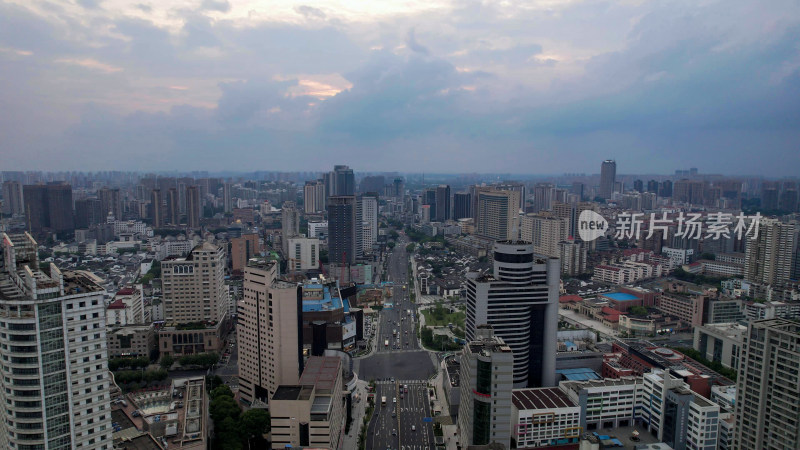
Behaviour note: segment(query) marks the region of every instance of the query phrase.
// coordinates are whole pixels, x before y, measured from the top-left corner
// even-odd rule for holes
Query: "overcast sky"
[[[563,1],[326,0],[309,2],[269,0],[76,0],[70,1],[0,0],[0,167],[4,170],[327,170],[334,164],[348,164],[357,171],[500,172],[543,174],[598,172],[602,159],[616,158],[619,173],[670,173],[676,169],[698,167],[702,172],[794,176],[800,175],[800,4],[797,0]]]

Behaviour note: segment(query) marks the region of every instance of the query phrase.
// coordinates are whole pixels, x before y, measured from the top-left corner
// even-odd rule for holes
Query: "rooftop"
[[[516,389],[512,391],[512,402],[519,410],[534,409],[545,409],[575,407],[578,405],[570,399],[564,391],[559,388],[551,387],[546,388]]]
[[[310,357],[307,362],[300,378],[300,384],[308,386],[314,385],[318,391],[332,391],[335,385],[341,369],[341,361],[339,357],[324,356]]]
[[[571,381],[577,381],[594,380],[601,379],[601,376],[599,375],[593,370],[589,368],[576,368],[572,369],[564,369],[556,370],[556,373],[560,375],[565,379]]]
[[[280,385],[273,395],[272,400],[307,400],[310,398],[313,387],[309,386],[291,385]]]
[[[618,292],[613,292],[615,293],[610,293],[600,294],[604,297],[609,298],[616,301],[627,301],[640,300],[640,298],[636,296],[631,294]]]

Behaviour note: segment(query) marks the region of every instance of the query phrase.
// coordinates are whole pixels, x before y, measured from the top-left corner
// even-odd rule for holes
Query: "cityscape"
[[[738,0],[691,2],[536,0],[532,1],[182,0],[0,0],[0,404],[0,445],[11,450],[244,450],[267,449],[384,450],[800,450],[800,6],[795,2]]]

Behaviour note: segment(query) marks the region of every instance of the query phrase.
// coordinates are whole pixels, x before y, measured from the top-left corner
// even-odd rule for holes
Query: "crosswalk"
[[[391,353],[400,353],[417,352],[425,351],[423,350],[418,348],[416,349],[409,349],[389,350],[382,350],[377,353],[381,353],[386,354]]]
[[[376,384],[388,385],[392,385],[396,383],[399,384],[427,384],[429,380],[425,379],[411,379],[403,380],[399,379],[393,382],[386,380],[375,381]]]

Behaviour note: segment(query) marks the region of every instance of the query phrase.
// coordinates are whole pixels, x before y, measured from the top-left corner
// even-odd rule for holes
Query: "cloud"
[[[303,16],[308,19],[326,19],[326,14],[320,9],[305,5],[301,5],[296,7],[295,6],[295,11],[299,14]]]
[[[78,66],[88,69],[97,71],[108,74],[121,71],[122,69],[118,67],[112,66],[90,58],[60,58],[55,60],[56,63]]]
[[[226,13],[231,10],[231,5],[229,1],[225,0],[203,0],[201,7],[202,10],[210,11],[214,11]]]
[[[430,52],[427,48],[417,42],[415,35],[415,28],[410,28],[406,40],[406,46],[413,51],[427,56]]]
[[[88,9],[94,9],[99,8],[102,2],[102,0],[76,0],[77,3],[81,6]]]
[[[624,172],[670,172],[689,163],[706,171],[794,175],[800,162],[796,151],[800,138],[800,5],[790,0],[774,0],[767,9],[753,1],[579,2],[428,2],[421,8],[391,2],[348,8],[331,0],[250,13],[237,2],[203,2],[200,9],[167,9],[157,3],[115,8],[106,0],[102,8],[87,9],[68,2],[56,3],[48,14],[34,5],[0,4],[0,103],[15,114],[0,116],[0,156],[8,167],[89,169],[178,167],[240,169],[242,164],[280,169],[319,168],[341,160],[368,169],[558,173],[596,171],[599,160],[615,156]]]

